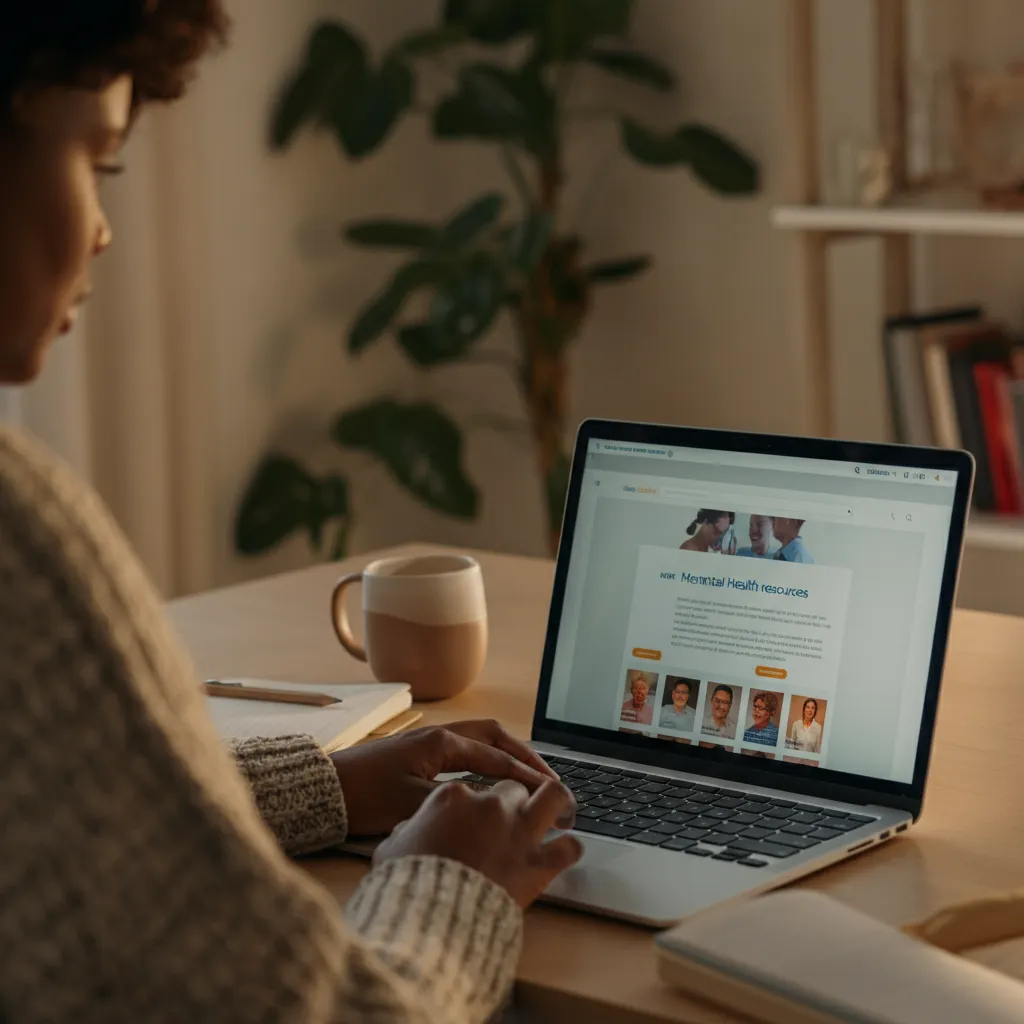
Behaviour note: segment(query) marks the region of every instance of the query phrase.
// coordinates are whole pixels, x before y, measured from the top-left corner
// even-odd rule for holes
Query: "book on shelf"
[[[965,306],[912,316],[895,317],[886,320],[883,341],[894,436],[898,443],[968,449],[976,460],[974,502],[976,509],[1011,515],[1024,515],[1024,343],[1013,338],[1004,325],[985,319],[979,306]]]

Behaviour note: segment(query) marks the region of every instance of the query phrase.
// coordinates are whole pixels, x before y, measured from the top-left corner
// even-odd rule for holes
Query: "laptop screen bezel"
[[[937,708],[974,473],[974,461],[968,453],[908,446],[756,434],[601,420],[586,420],[577,435],[558,555],[531,736],[533,741],[571,747],[578,751],[743,783],[856,803],[874,803],[909,811],[917,818],[923,800],[934,736]],[[587,452],[592,440],[786,457],[954,472],[958,473],[950,524],[913,777],[911,783],[901,783],[827,769],[774,761],[765,763],[712,749],[687,747],[648,737],[622,735],[612,731],[549,718],[547,709]]]

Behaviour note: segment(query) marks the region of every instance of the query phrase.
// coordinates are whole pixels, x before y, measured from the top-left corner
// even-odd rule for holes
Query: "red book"
[[[986,450],[991,470],[995,510],[1000,513],[1012,513],[1019,509],[1019,499],[1015,498],[1014,474],[1010,464],[1011,457],[1006,440],[1008,431],[1004,425],[1004,411],[999,392],[1004,387],[1008,374],[1005,367],[996,362],[978,362],[973,368],[978,396]]]

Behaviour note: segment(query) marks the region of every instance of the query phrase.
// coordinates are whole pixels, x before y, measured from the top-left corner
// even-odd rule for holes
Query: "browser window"
[[[588,451],[546,713],[556,720],[691,745],[723,748],[732,754],[816,766],[896,782],[912,782],[956,485],[956,473],[720,451],[646,447],[594,440]]]

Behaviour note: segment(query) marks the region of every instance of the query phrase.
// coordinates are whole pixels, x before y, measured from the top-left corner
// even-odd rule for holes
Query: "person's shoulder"
[[[744,547],[738,549],[735,553],[737,557],[756,557],[754,552],[751,547]]]

